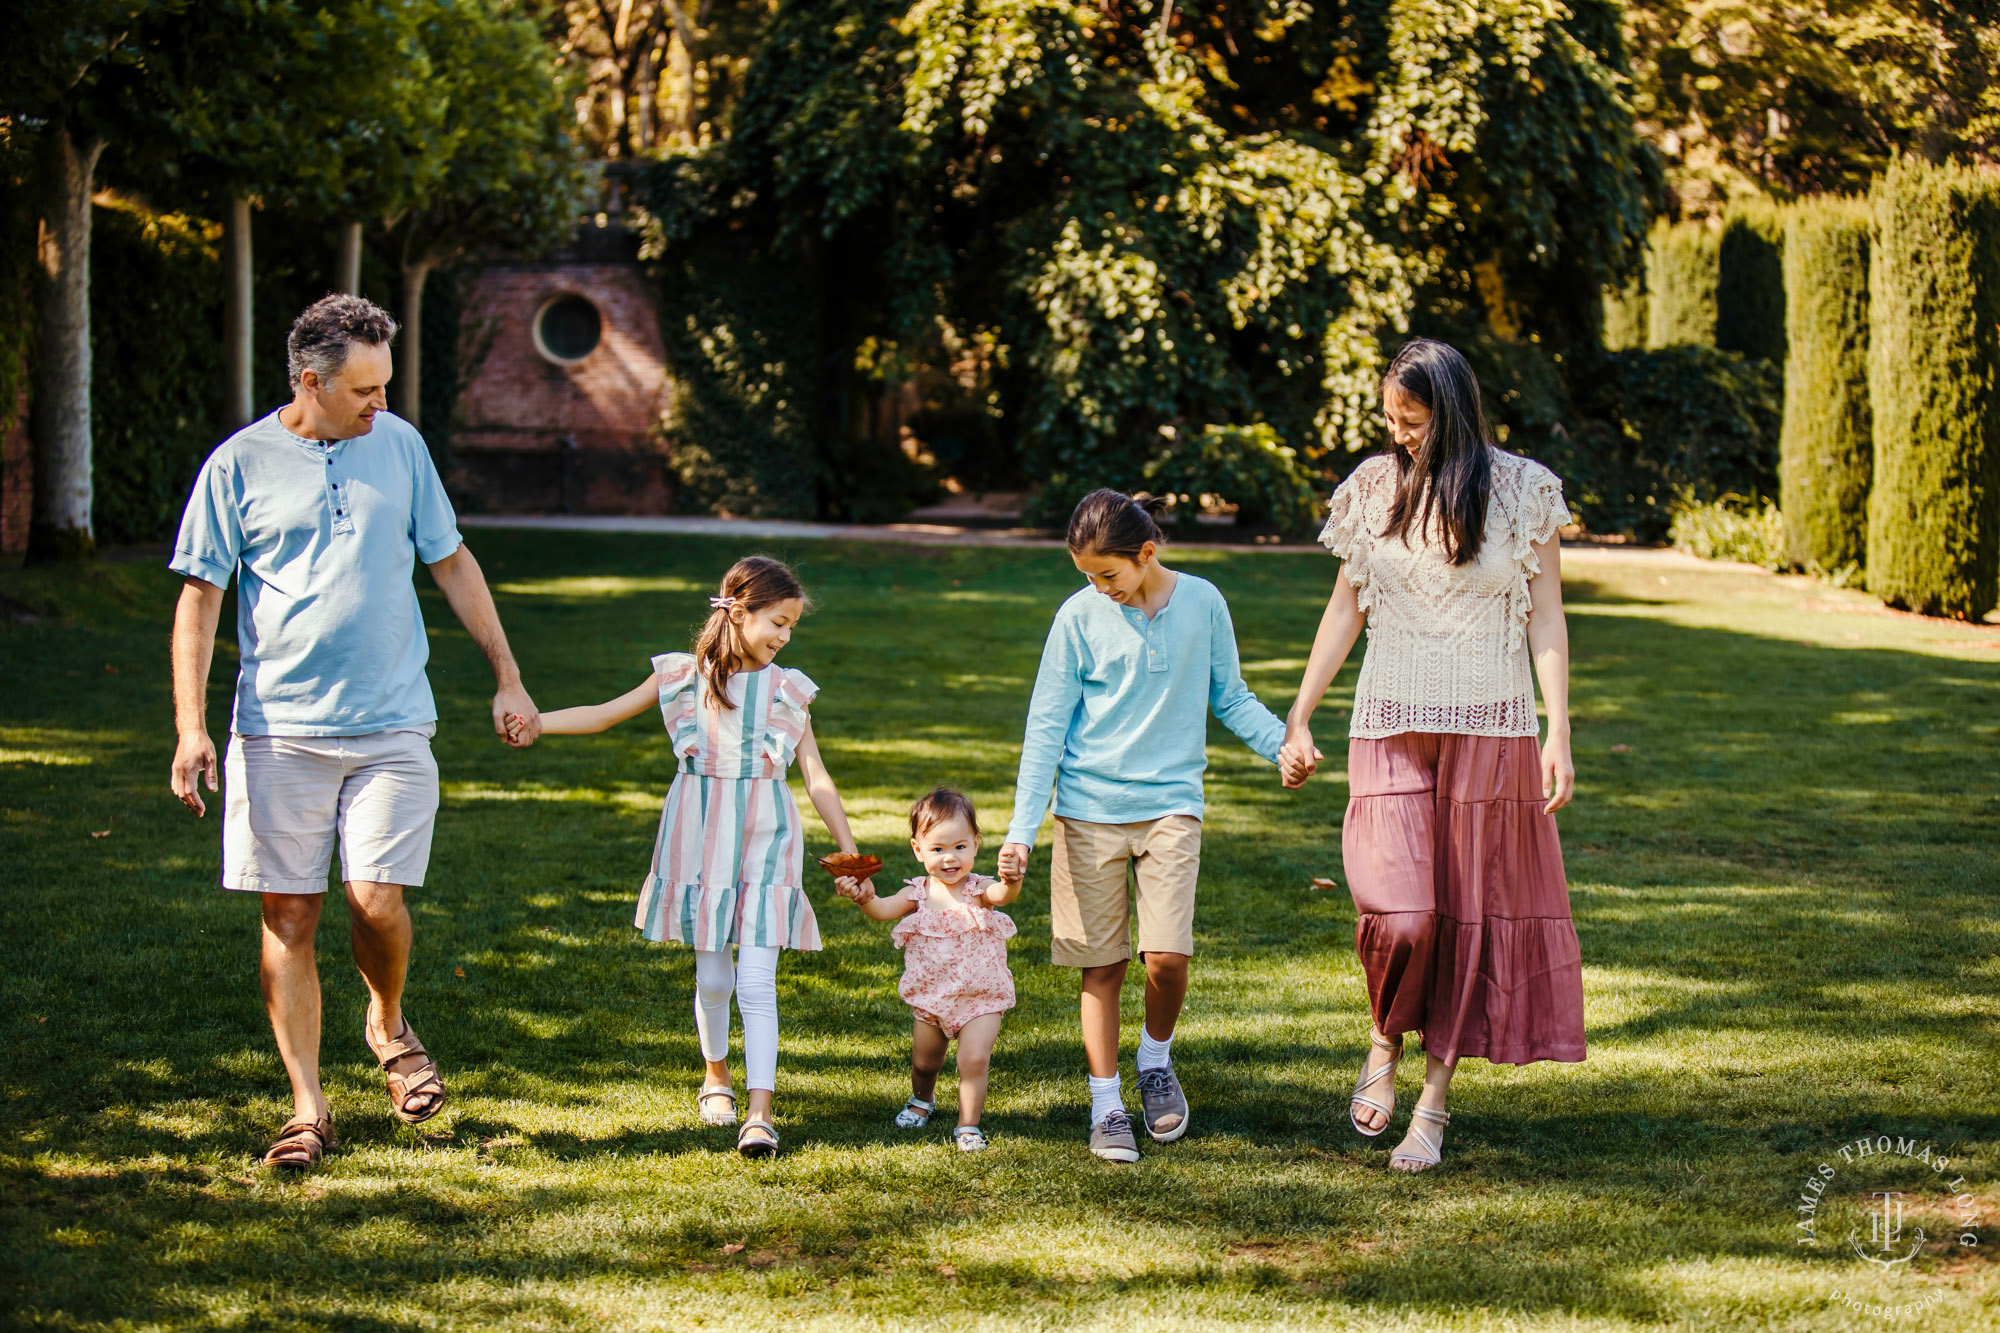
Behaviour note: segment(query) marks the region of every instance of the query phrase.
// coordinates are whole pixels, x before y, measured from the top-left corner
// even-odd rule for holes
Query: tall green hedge
[[[1965,169],[1898,159],[1873,192],[1874,246],[1871,257],[1869,385],[1875,432],[1866,560],[1868,589],[1892,605],[1975,620],[1995,606],[2000,578],[2000,181]]]
[[[1707,347],[1685,345],[1654,349],[1632,349],[1609,353],[1573,377],[1577,418],[1533,451],[1564,477],[1572,509],[1589,532],[1630,534],[1646,541],[1666,538],[1675,504],[1712,501],[1759,502],[1774,496],[1782,393],[1779,369],[1767,362]]]
[[[1785,211],[1775,204],[1754,201],[1732,206],[1725,217],[1718,245],[1714,346],[1784,366],[1786,362]]]
[[[1790,564],[1815,572],[1832,573],[1863,564],[1866,555],[1867,503],[1871,470],[1871,430],[1868,386],[1870,217],[1867,205],[1860,200],[1824,199],[1796,205],[1790,212],[1784,239],[1784,282],[1788,344],[1780,471],[1785,555]]]
[[[1684,345],[1715,346],[1716,300],[1719,271],[1720,246],[1718,232],[1701,223],[1662,224],[1653,227],[1646,258],[1646,282],[1649,298],[1647,345],[1656,348]]]
[[[1613,351],[1646,347],[1648,339],[1650,299],[1642,281],[1636,280],[1621,289],[1606,289],[1603,299],[1603,344],[1606,350]]]
[[[175,529],[195,471],[220,438],[215,425],[223,407],[220,344],[221,297],[218,226],[179,215],[155,216],[121,204],[94,208],[91,254],[92,430],[93,522],[99,544],[123,544],[169,537]]]

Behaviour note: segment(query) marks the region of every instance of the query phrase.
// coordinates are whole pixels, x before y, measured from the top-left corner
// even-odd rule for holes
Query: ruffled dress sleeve
[[[916,905],[916,910],[904,916],[892,930],[892,945],[897,948],[905,948],[912,937],[919,933],[919,917],[925,912],[928,901],[928,876],[914,878],[905,882],[904,888]]]
[[[1329,503],[1329,514],[1319,537],[1319,542],[1340,559],[1348,581],[1355,591],[1359,610],[1367,611],[1372,601],[1369,573],[1369,556],[1375,534],[1366,516],[1368,492],[1373,482],[1374,460],[1369,460],[1347,477],[1335,491]]]
[[[810,721],[809,709],[818,692],[818,687],[805,673],[791,668],[780,668],[773,689],[768,725],[764,737],[765,752],[772,761],[786,768],[790,765]]]
[[[1542,569],[1534,547],[1546,542],[1573,521],[1562,494],[1562,480],[1549,469],[1530,460],[1522,460],[1520,488],[1513,519],[1513,540],[1511,554],[1519,575],[1514,592],[1509,639],[1509,651],[1523,650],[1532,607],[1530,582]]]
[[[652,657],[651,664],[657,679],[661,713],[677,758],[686,758],[696,747],[699,737],[699,728],[695,719],[699,681],[696,659],[689,653],[670,653]]]

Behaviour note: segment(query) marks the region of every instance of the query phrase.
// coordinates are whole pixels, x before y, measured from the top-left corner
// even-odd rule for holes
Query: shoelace
[[[1108,1113],[1100,1123],[1101,1127],[1110,1133],[1131,1132],[1132,1127],[1127,1113],[1121,1109]]]
[[[1167,1067],[1140,1071],[1138,1078],[1138,1085],[1142,1093],[1163,1094],[1170,1089],[1173,1075]]]

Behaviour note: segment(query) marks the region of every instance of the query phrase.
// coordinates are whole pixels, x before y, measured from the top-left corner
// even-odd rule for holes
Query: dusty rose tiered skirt
[[[1359,917],[1355,934],[1376,1024],[1386,1036],[1421,1030],[1428,1053],[1451,1062],[1468,1055],[1508,1064],[1585,1059],[1580,950],[1572,919],[1555,818],[1543,812],[1538,743],[1533,738],[1416,734],[1349,741],[1350,800],[1343,828],[1343,860]]]

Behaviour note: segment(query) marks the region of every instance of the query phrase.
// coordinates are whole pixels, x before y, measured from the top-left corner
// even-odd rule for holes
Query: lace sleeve
[[[1518,569],[1518,581],[1513,591],[1508,640],[1510,653],[1524,649],[1532,607],[1531,581],[1542,569],[1534,547],[1550,540],[1563,527],[1573,521],[1562,495],[1562,482],[1556,474],[1541,465],[1523,459],[1519,493],[1513,518],[1513,544],[1511,553]]]
[[[1370,485],[1371,461],[1363,465],[1340,484],[1329,501],[1329,514],[1318,540],[1332,553],[1340,558],[1349,583],[1355,590],[1358,608],[1365,612],[1371,605],[1368,556],[1375,534],[1365,516],[1368,508],[1365,490]]]
[[[1514,520],[1514,557],[1529,578],[1540,572],[1539,560],[1532,548],[1549,540],[1573,519],[1562,496],[1562,481],[1551,470],[1529,462],[1523,470],[1522,487]]]

